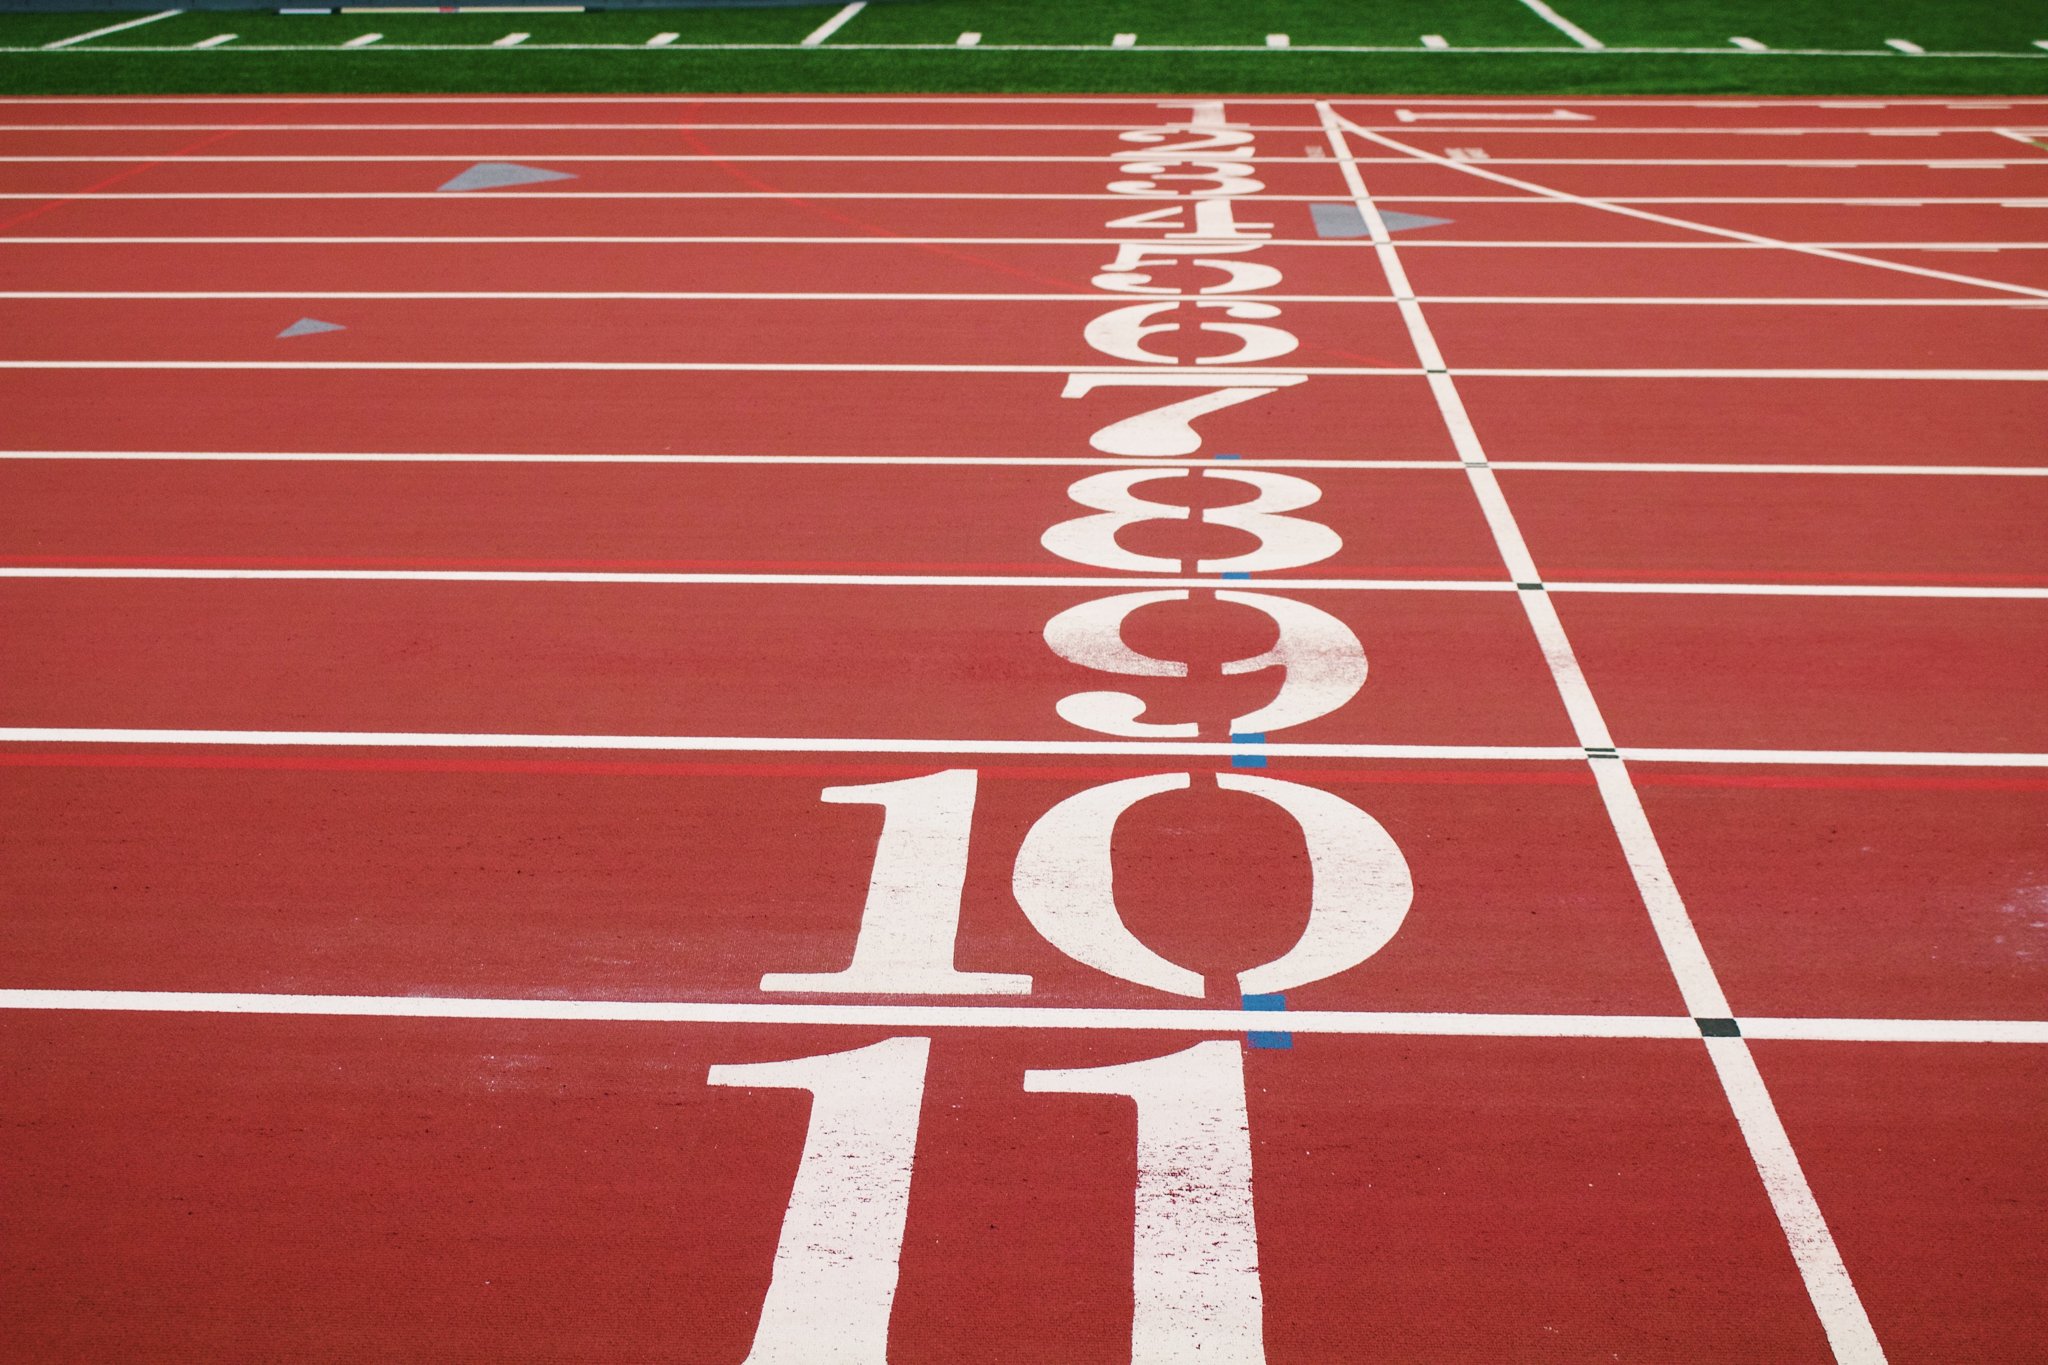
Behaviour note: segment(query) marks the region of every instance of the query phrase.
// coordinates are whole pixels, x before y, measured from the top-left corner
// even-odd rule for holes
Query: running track
[[[2044,102],[474,98],[222,100],[0,100],[0,580],[5,1089],[0,1246],[8,1353],[26,1359],[555,1359],[810,1362],[2035,1361],[2047,1333],[2048,996],[2048,158]],[[435,188],[477,163],[519,163],[572,177],[463,193]]]

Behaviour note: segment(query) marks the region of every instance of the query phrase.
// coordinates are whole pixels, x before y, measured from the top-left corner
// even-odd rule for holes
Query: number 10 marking
[[[1028,994],[1033,980],[1026,974],[959,971],[954,965],[978,773],[957,769],[895,782],[828,788],[821,796],[828,803],[876,803],[886,814],[851,963],[839,972],[766,973],[761,990],[875,994]],[[1034,823],[1020,846],[1011,883],[1017,903],[1039,936],[1072,960],[1134,984],[1196,999],[1206,994],[1203,977],[1160,956],[1128,930],[1115,903],[1111,851],[1115,825],[1124,812],[1148,798],[1193,785],[1188,773],[1134,777],[1087,788],[1061,801]],[[1413,899],[1412,879],[1402,852],[1379,822],[1349,802],[1320,788],[1239,773],[1216,773],[1218,788],[1262,798],[1292,815],[1304,837],[1312,879],[1309,918],[1300,938],[1277,959],[1238,973],[1237,988],[1251,994],[1281,992],[1349,970],[1376,954],[1398,930]]]
[[[712,1066],[710,1085],[805,1089],[814,1096],[806,1139],[775,1255],[773,1273],[746,1365],[886,1365],[888,1329],[898,1278],[929,1051],[927,1038],[895,1038],[851,1051],[765,1063]],[[1024,1091],[1125,1096],[1136,1105],[1132,1365],[1178,1365],[1195,1359],[1222,1365],[1263,1365],[1262,1301],[1252,1195],[1251,1152],[1241,1050],[1235,1041],[1206,1041],[1166,1056],[1103,1067],[1025,1071]]]

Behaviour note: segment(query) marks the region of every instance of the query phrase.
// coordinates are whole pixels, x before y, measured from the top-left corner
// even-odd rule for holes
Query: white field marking
[[[359,48],[372,45],[380,41],[384,35],[376,32],[369,32],[348,40],[340,45],[344,48]]]
[[[531,33],[514,31],[492,42],[491,46],[501,48],[526,44],[531,37]]]
[[[957,47],[971,47],[979,45],[982,39],[982,33],[973,31],[963,31],[954,42]]]
[[[533,584],[714,585],[943,588],[1034,587],[1128,588],[1135,583],[1160,588],[1216,589],[1214,577],[1164,576],[1141,579],[1066,575],[961,575],[535,570],[256,568],[29,566],[0,566],[0,579],[59,580],[196,580],[528,583]],[[1548,591],[1608,594],[2020,600],[2048,600],[2048,587],[2020,587],[1628,582],[1564,582],[1547,582]],[[1286,578],[1261,576],[1252,586],[1265,590],[1357,592],[1511,592],[1517,589],[1511,580],[1431,579]]]
[[[194,49],[209,49],[223,46],[234,41],[237,35],[233,33],[221,33],[194,43],[189,46]]]
[[[1285,1030],[1299,1033],[1476,1037],[1698,1040],[1696,1020],[1683,1016],[1453,1013],[1291,1010],[1282,1013],[1171,1007],[1141,1009],[998,1005],[822,1004],[186,992],[0,988],[0,1009],[306,1016],[550,1020],[604,1022],[705,1023],[908,1028],[1025,1028],[1234,1033]],[[2048,1044],[2048,1022],[1988,1020],[1744,1018],[1737,1021],[1745,1037],[1826,1041]]]
[[[1432,50],[1448,50],[1451,46],[1441,34],[1423,34],[1420,39],[1422,47]]]
[[[2033,45],[2048,51],[2048,40],[2034,40]]]
[[[1552,26],[1570,38],[1582,48],[1594,51],[1604,50],[1605,45],[1542,0],[1522,0],[1523,4]]]
[[[1907,40],[1896,38],[1888,38],[1884,40],[1885,45],[1907,55],[1918,56],[1926,56],[1926,49],[1922,46]]]
[[[893,302],[1101,302],[1101,293],[1007,293],[764,291],[605,291],[551,290],[478,291],[305,289],[301,290],[0,290],[0,299],[181,301],[238,300],[656,301]],[[2048,308],[2048,301],[2000,298],[1770,297],[1708,296],[1421,296],[1416,301],[1440,305],[1545,306],[1980,308],[2032,310]],[[1399,302],[1390,294],[1333,295],[1260,293],[1259,300],[1273,302],[1347,304]],[[1144,297],[1164,301],[1212,301],[1218,296],[1164,291]]]
[[[1290,38],[1288,34],[1282,33],[1268,33],[1265,40],[1267,48],[1288,48],[1290,44]]]
[[[62,49],[100,37],[149,24],[183,13],[178,9],[168,9],[61,39],[42,45],[44,50]]]
[[[0,450],[0,460],[75,461],[458,463],[900,466],[976,466],[1079,468],[1215,468],[1214,462],[1204,458],[1091,456],[1071,457],[696,454],[307,452],[289,451],[110,451]],[[1717,474],[1984,477],[2048,477],[2048,466],[1972,466],[1864,464],[1779,464],[1690,462],[1490,460],[1491,468],[1510,471]],[[1396,459],[1249,458],[1234,462],[1242,467],[1369,471],[1382,470],[1463,471],[1457,458]]]
[[[1503,174],[1469,162],[1458,162],[1358,127],[1333,114],[1344,127],[1371,142],[1459,172],[1580,205],[1757,246],[1773,247],[1850,263],[2039,298],[2048,298],[2048,291],[1866,256],[1808,243],[1795,242],[1695,222],[1606,200],[1587,198]]]
[[[452,732],[317,731],[71,727],[0,727],[0,743],[103,744],[151,744],[216,746],[405,748],[474,750],[517,749],[638,752],[972,754],[1062,756],[1126,755],[1216,757],[1244,753],[1242,744],[1204,741],[931,739],[743,736],[603,735]],[[1621,759],[1634,762],[1745,765],[2023,769],[2048,768],[2048,753],[2006,752],[1622,748]],[[1268,741],[1259,750],[1272,756],[1327,759],[1586,762],[1581,746],[1396,745]]]
[[[682,35],[674,32],[660,32],[649,39],[645,45],[649,47],[663,47],[675,44]]]
[[[1728,1002],[1671,875],[1624,761],[1591,756],[1616,745],[1548,593],[1544,591],[1517,592],[1602,796],[1610,821],[1688,1013],[1699,1018],[1728,1017]],[[1775,1109],[1741,1039],[1707,1040],[1727,1098],[1766,1186],[1814,1306],[1842,1365],[1867,1365],[1884,1359],[1866,1315],[1776,1117]],[[1431,373],[1432,391],[1505,565],[1519,582],[1541,579],[1420,305],[1411,301],[1400,305],[1418,359]],[[1317,106],[1354,203],[1364,217],[1393,292],[1412,295],[1397,247],[1351,155],[1342,122],[1327,102]]]
[[[1162,370],[1137,367],[1016,364],[811,362],[453,361],[275,361],[266,360],[0,359],[0,370],[47,371],[196,371],[504,372],[964,374],[1159,375]],[[2048,381],[2048,370],[1933,369],[1881,369],[1499,368],[1477,367],[1434,371],[1415,367],[1245,367],[1229,370],[1232,376],[1267,378],[1290,376],[1357,377],[1410,377],[1437,374],[1485,378],[1677,379],[1734,379],[2036,383]]]
[[[1770,50],[1766,45],[1752,38],[1739,36],[1729,38],[1730,43],[1739,49],[1750,52],[1765,52]]]
[[[1746,1141],[1837,1361],[1845,1365],[1882,1365],[1886,1357],[1744,1037],[1708,1037],[1705,1045]]]
[[[799,46],[815,47],[823,44],[865,8],[866,0],[853,0],[801,40]]]
[[[1115,48],[1131,48],[1136,45],[1137,37],[1136,33],[1117,33],[1112,37],[1111,46]]]
[[[1604,46],[1589,50],[1614,55],[1674,55],[1715,57],[1733,55],[1725,46]],[[1137,50],[1155,53],[1248,53],[1266,51],[1262,44],[1147,44]],[[802,44],[755,42],[676,44],[680,49],[717,52],[800,51]],[[2033,53],[2005,51],[1947,51],[1923,54],[1926,60],[1988,60],[2028,62],[2042,60]],[[869,43],[854,42],[831,44],[844,50],[882,52],[931,52],[951,50],[952,45],[928,42]],[[1008,43],[990,45],[991,50],[1050,53],[1087,53],[1101,50],[1098,44]],[[1866,58],[1884,53],[1874,49],[1793,48],[1772,50],[1772,55],[1785,57]],[[1411,52],[1412,46],[1313,44],[1295,50],[1342,55]],[[532,45],[550,51],[639,51],[639,44],[612,42],[557,42]],[[1498,45],[1467,46],[1464,51],[1512,55],[1552,55],[1559,50],[1556,46]],[[95,44],[90,50],[129,54],[170,54],[191,49],[145,45]],[[479,51],[474,45],[451,43],[393,44],[393,50],[430,53]],[[287,53],[308,51],[308,44],[245,45],[249,51]],[[36,54],[46,50],[36,46],[5,46],[0,54]],[[348,14],[365,11],[344,7]]]

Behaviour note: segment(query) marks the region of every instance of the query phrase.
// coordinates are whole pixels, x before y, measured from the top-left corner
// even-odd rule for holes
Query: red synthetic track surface
[[[2048,1326],[2048,1067],[2048,460],[2048,159],[2043,102],[1593,101],[1353,101],[1249,100],[350,99],[0,100],[0,727],[0,1338],[19,1359],[744,1359],[757,1340],[822,1097],[708,1080],[714,1069],[931,1038],[887,1329],[892,1362],[2035,1361]],[[884,811],[827,790],[978,773],[966,854],[927,829],[910,865],[960,881],[956,970],[1030,975],[1028,994],[828,993],[762,980],[842,970],[875,910]],[[1249,1139],[1262,1345],[1224,1332],[1177,1356],[1146,1323],[1146,1284],[1219,1273],[1208,1249],[1150,1263],[1132,1192],[1166,1171],[1173,1227],[1229,1202],[1204,1163],[1239,1130]],[[1083,960],[1029,917],[1031,848],[1084,791],[1187,773],[1097,833],[1122,928],[1200,983],[1182,995]],[[1258,179],[1217,259],[1271,268],[1247,293],[1196,294],[1222,277],[1185,245],[1129,293],[1101,279],[1123,242],[1157,249],[1207,183],[1133,130],[1228,128]],[[1242,1039],[1244,1129],[1214,1085],[1175,1100],[1224,1115],[1185,1147],[1147,1157],[1130,1098],[1026,1090],[1026,1072],[1134,1063]],[[1369,901],[1396,881],[1382,858],[1360,888],[1336,864],[1384,838],[1413,892],[1384,944],[1284,989],[1284,1011],[1241,1017],[1239,975],[1316,938],[1337,883]],[[1195,447],[1142,456],[1103,445],[1109,425],[1204,388],[1110,386],[1063,398],[1072,375],[1272,387],[1193,421]],[[1299,539],[1239,515],[1280,488],[1339,541],[1227,579],[1218,564]],[[1357,695],[1249,737],[1232,724],[1347,660],[1369,661]],[[1094,600],[1184,590],[1129,612],[1092,657],[1048,648],[1048,622]],[[1363,814],[1334,849],[1243,778],[1294,784]],[[1450,220],[1373,241],[1319,236],[1311,204]],[[1053,530],[1117,507],[1117,471],[1152,508],[1082,557]],[[572,171],[574,179],[455,195],[435,186],[486,160]],[[1175,742],[1078,720],[1071,697],[1128,692]],[[866,1300],[843,1285],[810,1301],[824,1335],[776,1360],[821,1360]],[[1150,302],[1183,324],[1119,355],[1099,319]],[[1208,321],[1279,327],[1294,349],[1244,368]],[[1186,671],[1116,672],[1115,645]],[[1295,642],[1284,667],[1223,671]],[[1313,640],[1273,612],[1315,608]],[[1078,872],[1050,900],[1091,903]],[[302,317],[345,329],[280,339]]]

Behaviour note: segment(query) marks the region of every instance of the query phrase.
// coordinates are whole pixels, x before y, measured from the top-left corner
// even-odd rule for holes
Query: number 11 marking
[[[926,1038],[896,1038],[847,1052],[765,1063],[712,1066],[710,1085],[806,1089],[813,1095],[809,1125],[755,1338],[744,1365],[886,1365],[888,1329],[898,1278],[929,1052]],[[1137,1106],[1131,1365],[1175,1365],[1195,1359],[1220,1365],[1263,1365],[1262,1299],[1252,1193],[1252,1163],[1241,1049],[1234,1041],[1201,1042],[1171,1055],[1103,1067],[1026,1071],[1024,1091],[1128,1096]]]

